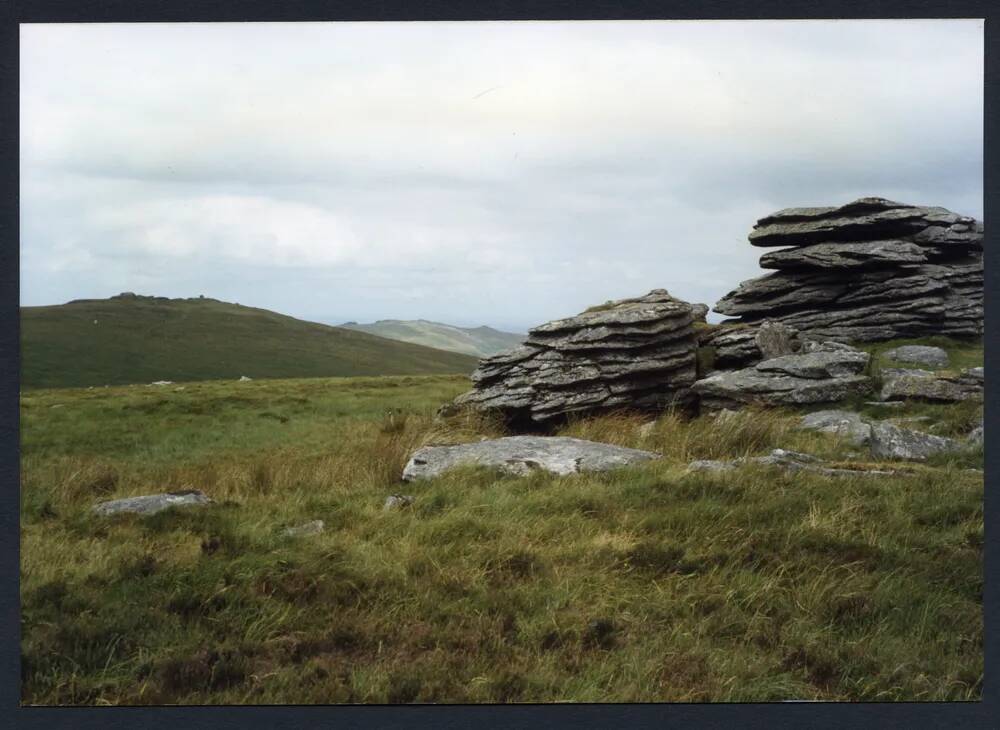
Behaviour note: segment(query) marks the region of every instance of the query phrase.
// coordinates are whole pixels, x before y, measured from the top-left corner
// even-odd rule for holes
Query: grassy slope
[[[313,377],[396,374],[469,373],[475,366],[474,358],[299,320],[265,310],[206,299],[151,301],[146,299],[81,301],[57,306],[21,308],[22,387],[64,387],[113,385],[161,380],[183,381],[238,378]]]
[[[464,328],[423,320],[384,320],[369,324],[350,324],[343,327],[380,336],[449,351],[459,352],[479,357],[487,356],[519,345],[526,336],[504,332],[487,327]]]
[[[650,435],[640,436],[638,418],[608,417],[571,424],[563,433],[661,451],[663,461],[600,476],[504,478],[485,470],[462,470],[432,481],[400,486],[397,480],[407,455],[420,443],[473,440],[499,431],[478,421],[432,422],[435,407],[468,386],[462,377],[413,377],[188,384],[184,389],[145,387],[30,392],[22,395],[22,698],[29,703],[240,703],[773,700],[794,698],[872,700],[979,699],[983,672],[982,580],[983,491],[981,450],[923,465],[901,465],[911,476],[838,479],[751,467],[724,474],[684,473],[689,460],[766,452],[777,445],[849,461],[853,449],[834,438],[793,430],[794,414],[771,410],[719,423],[662,416]],[[96,521],[84,512],[97,500],[174,488],[204,488],[218,503],[204,510]],[[911,406],[892,415],[931,414],[940,434],[962,434],[978,416],[974,406]],[[280,537],[281,527],[323,518],[326,532],[300,540]],[[413,511],[382,512],[385,495],[402,491],[418,498]]]

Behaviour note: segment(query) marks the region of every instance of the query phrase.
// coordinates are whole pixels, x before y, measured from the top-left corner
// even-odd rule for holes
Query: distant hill
[[[208,298],[180,299],[139,296],[128,293],[106,299],[76,300],[63,305],[21,307],[21,387],[71,387],[147,383],[159,380],[182,381],[218,379],[315,377],[418,374],[470,373],[477,363],[474,357],[297,319],[274,312]]]
[[[465,328],[424,320],[380,320],[372,324],[345,323],[340,327],[365,332],[387,338],[480,357],[487,356],[520,345],[526,335],[504,332],[485,326],[473,328]]]

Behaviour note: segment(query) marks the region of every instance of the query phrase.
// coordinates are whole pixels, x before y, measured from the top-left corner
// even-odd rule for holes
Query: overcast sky
[[[581,22],[25,25],[21,26],[21,304],[49,304],[128,291],[174,297],[205,295],[328,323],[417,318],[518,330],[612,299],[664,288],[684,299],[712,304],[740,281],[762,273],[746,237],[756,219],[783,207],[840,204],[867,194],[938,206],[982,219],[983,22],[977,21]]]

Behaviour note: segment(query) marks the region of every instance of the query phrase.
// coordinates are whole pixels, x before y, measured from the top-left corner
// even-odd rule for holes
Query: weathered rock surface
[[[883,401],[895,401],[912,399],[936,402],[955,402],[967,400],[982,400],[984,391],[982,368],[972,368],[964,371],[958,375],[939,375],[929,371],[913,369],[887,369],[882,372],[883,384],[880,396]]]
[[[808,414],[801,419],[798,428],[806,430],[813,430],[837,435],[858,446],[868,444],[871,438],[871,426],[856,412],[837,410],[825,410]]]
[[[749,368],[733,371],[718,372],[696,382],[692,389],[700,395],[702,407],[712,410],[738,407],[742,404],[783,405],[835,402],[851,396],[869,393],[872,388],[871,378],[862,374],[869,359],[869,354],[841,344],[831,343],[806,343],[801,353],[764,360]]]
[[[809,208],[787,209],[760,219],[749,237],[752,245],[790,247],[762,255],[761,267],[777,269],[774,273],[743,282],[714,306],[716,312],[738,318],[743,324],[755,324],[767,319],[782,322],[812,338],[870,341],[934,334],[977,336],[983,332],[983,224],[945,209],[902,204],[879,198],[864,198],[837,208]]]
[[[968,442],[973,445],[982,445],[984,441],[984,425],[982,420],[979,425],[974,428],[966,437]]]
[[[905,362],[941,368],[947,367],[949,363],[948,353],[943,349],[938,347],[914,345],[908,345],[891,349],[885,352],[884,356],[891,360],[899,362]]]
[[[779,322],[765,321],[755,330],[754,341],[761,355],[762,361],[786,355],[790,355],[798,350],[800,343],[796,340],[797,331]]]
[[[188,490],[161,494],[149,495],[106,501],[96,505],[91,509],[96,515],[106,516],[119,513],[152,514],[173,507],[200,506],[209,504],[213,501],[203,493],[195,490]]]
[[[928,457],[938,453],[960,450],[964,445],[955,440],[907,429],[883,421],[872,423],[871,451],[874,458],[924,461]]]
[[[670,296],[665,290],[655,290],[642,297],[611,302],[569,318],[558,320],[533,328],[522,346],[482,359],[472,377],[474,389],[456,399],[455,405],[502,413],[510,422],[528,425],[547,424],[573,414],[593,413],[620,408],[654,411],[690,400],[690,387],[696,378],[696,343],[691,305]]]
[[[702,460],[691,462],[688,466],[688,471],[708,471],[715,472],[732,470],[742,465],[752,464],[776,466],[790,472],[804,471],[833,477],[893,475],[899,473],[891,470],[878,470],[863,468],[826,467],[816,456],[782,449],[775,449],[767,456],[740,458],[728,461]]]
[[[450,446],[427,446],[416,451],[405,466],[402,478],[406,481],[436,477],[448,470],[463,465],[478,465],[498,468],[508,474],[523,476],[539,469],[562,475],[585,472],[605,471],[660,458],[656,453],[567,437],[515,436]]]

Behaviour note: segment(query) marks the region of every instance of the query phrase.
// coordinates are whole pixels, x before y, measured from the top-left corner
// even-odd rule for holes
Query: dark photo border
[[[18,371],[19,367],[19,168],[18,23],[81,22],[359,21],[506,20],[940,18],[985,18],[984,182],[985,258],[985,362],[1000,362],[994,324],[1000,297],[1000,266],[991,250],[1000,244],[993,219],[1000,211],[997,183],[1000,106],[998,99],[1000,43],[1000,3],[985,1],[934,2],[929,0],[812,1],[776,0],[705,0],[698,2],[636,0],[518,1],[375,0],[370,2],[291,0],[0,0],[0,298],[0,558],[0,622],[5,634],[0,642],[0,725],[21,728],[196,728],[407,727],[548,727],[641,728],[671,726],[721,728],[750,727],[867,728],[871,727],[1000,728],[1000,675],[998,663],[998,546],[1000,452],[985,451],[984,635],[985,673],[982,702],[954,703],[585,704],[567,705],[310,706],[163,707],[143,708],[20,708]],[[985,405],[986,434],[1000,432],[996,388],[987,383]]]

